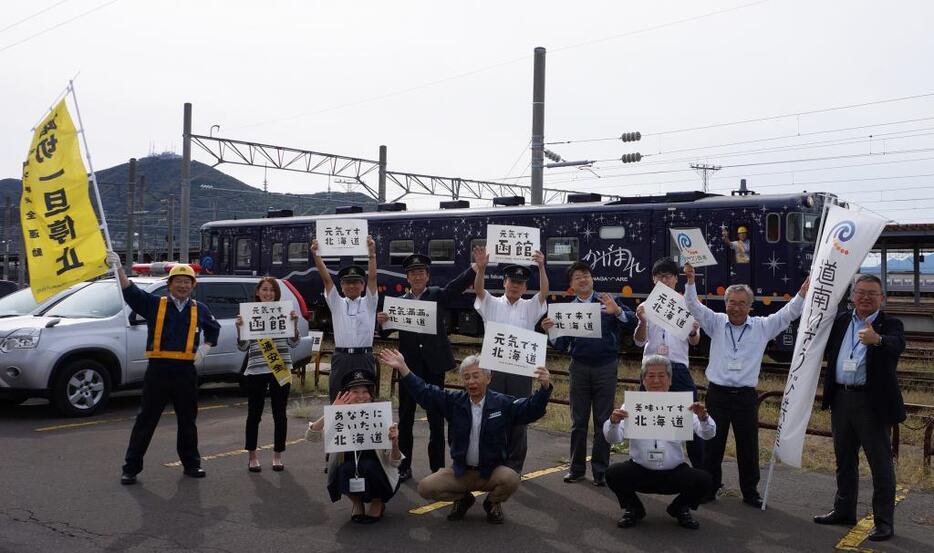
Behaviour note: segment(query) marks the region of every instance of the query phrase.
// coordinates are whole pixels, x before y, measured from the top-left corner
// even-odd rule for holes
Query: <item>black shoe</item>
[[[855,516],[846,516],[835,510],[834,510],[826,514],[814,516],[813,519],[815,523],[825,525],[844,525],[851,526],[856,524],[856,520]]]
[[[206,472],[202,468],[198,467],[199,468],[186,468],[183,472],[186,476],[194,478],[203,478],[206,476]]]
[[[670,505],[666,508],[666,512],[671,516],[675,518],[680,526],[684,528],[695,530],[699,528],[699,522],[691,515],[690,510],[687,506],[676,508],[672,505]]]
[[[894,536],[894,532],[892,528],[887,526],[874,526],[870,531],[868,535],[868,539],[872,541],[884,541],[889,539]]]
[[[646,514],[644,508],[627,508],[617,522],[617,527],[622,528],[629,528],[635,526],[638,522],[640,520],[644,518]]]
[[[137,477],[135,474],[131,474],[126,472],[122,473],[120,481],[122,485],[134,485],[137,481]]]
[[[462,520],[466,513],[475,503],[475,498],[471,492],[466,492],[462,498],[454,501],[450,512],[447,516],[447,520],[452,521]]]
[[[284,464],[273,464],[272,466],[272,470],[276,472],[280,472],[284,471]]]
[[[258,465],[254,466],[248,463],[248,470],[249,472],[258,473],[262,471],[262,469],[261,465],[257,464]]]
[[[585,478],[585,475],[583,473],[579,474],[576,474],[569,472],[562,478],[565,483],[575,483]]]
[[[592,483],[594,487],[605,487],[606,483],[605,478],[603,474],[599,474],[601,475],[594,475]]]
[[[407,468],[399,470],[399,477],[398,481],[401,483],[406,481],[412,478],[412,472],[410,468]]]
[[[502,524],[504,521],[504,515],[502,510],[501,503],[494,504],[487,499],[483,503],[483,507],[487,514],[487,522],[494,524]]]
[[[743,502],[751,506],[761,509],[763,504],[762,498],[758,494],[754,496],[747,496],[743,498]]]

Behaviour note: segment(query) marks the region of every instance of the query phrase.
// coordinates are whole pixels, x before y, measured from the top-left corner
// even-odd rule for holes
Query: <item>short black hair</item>
[[[569,282],[571,281],[574,273],[578,271],[583,271],[587,273],[592,275],[592,271],[591,266],[587,263],[583,261],[576,261],[569,266],[567,270],[567,278]]]
[[[652,276],[654,277],[662,273],[672,274],[676,276],[679,274],[679,265],[670,257],[659,258],[653,265],[652,270]]]

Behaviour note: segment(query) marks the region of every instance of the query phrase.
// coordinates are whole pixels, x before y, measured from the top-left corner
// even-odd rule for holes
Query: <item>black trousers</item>
[[[688,367],[681,363],[672,363],[672,382],[669,391],[688,391],[692,392],[694,401],[698,400],[698,392]],[[704,468],[704,440],[695,434],[693,439],[686,442],[685,447],[692,467],[702,469]],[[640,384],[639,391],[645,391],[645,386]]]
[[[329,477],[328,490],[332,502],[338,501],[342,495],[354,495],[358,497],[365,503],[369,503],[374,499],[378,499],[385,503],[393,497],[398,487],[392,486],[378,459],[373,451],[363,451],[358,454],[358,459],[356,463],[353,452],[344,452],[344,460],[337,468],[334,476]],[[351,492],[349,487],[350,479],[358,476],[366,480],[364,492]]]
[[[527,425],[513,425],[507,440],[507,459],[503,464],[521,475],[527,453]],[[513,396],[517,398],[524,398],[531,395],[532,385],[532,377],[517,375],[494,371],[492,377],[490,388],[495,391]]]
[[[834,510],[846,516],[855,516],[858,496],[859,462],[859,447],[863,448],[869,463],[873,484],[872,511],[876,526],[887,526],[894,530],[895,476],[891,444],[891,426],[882,423],[873,412],[866,393],[862,391],[845,391],[837,389],[831,408],[831,419],[836,465],[837,492],[835,497]]]
[[[341,389],[341,384],[345,375],[357,369],[368,371],[372,374],[375,380],[376,370],[376,363],[375,359],[371,353],[348,353],[336,352],[332,355],[328,381],[330,402],[332,403]],[[377,386],[376,395],[379,395],[378,384]]]
[[[177,451],[183,466],[187,469],[200,468],[201,460],[197,445],[198,441],[196,424],[198,396],[198,382],[196,370],[192,362],[180,361],[176,367],[148,367],[145,374],[140,408],[132,430],[123,468],[124,473],[135,475],[143,470],[143,459],[165,406],[171,401],[176,414],[177,426]]]
[[[398,409],[399,415],[399,446],[404,458],[398,470],[402,471],[411,468],[413,444],[413,429],[417,404],[405,386],[400,385]],[[433,409],[425,409],[429,426],[429,438],[427,447],[430,470],[433,473],[445,466],[445,445],[444,422],[443,414]],[[410,367],[418,367],[417,371],[412,370],[427,382],[443,388],[445,374],[441,372],[426,370],[418,359]]]
[[[610,363],[596,366],[572,359],[569,369],[569,393],[571,417],[570,454],[570,474],[581,475],[585,474],[589,421],[592,415],[593,421],[593,443],[591,457],[591,470],[595,479],[603,477],[609,465],[610,447],[603,434],[603,425],[610,415],[614,407],[617,378],[617,361],[615,357]]]
[[[705,471],[689,467],[685,462],[670,470],[650,470],[636,463],[631,459],[625,462],[615,463],[606,471],[606,481],[609,488],[616,494],[621,508],[626,509],[644,510],[644,506],[635,492],[667,495],[678,494],[671,503],[672,510],[680,510],[686,507],[696,509],[700,501],[711,489],[711,476]]]
[[[740,388],[726,387],[710,383],[708,387],[706,399],[706,408],[711,417],[716,421],[717,429],[716,435],[704,446],[704,468],[713,478],[713,491],[722,486],[722,463],[730,427],[732,424],[736,446],[736,453],[741,491],[744,498],[754,498],[758,496],[757,486],[760,479],[759,464],[757,394],[755,388],[747,387]]]
[[[290,384],[280,386],[274,375],[270,373],[244,376],[248,400],[248,413],[245,431],[245,450],[250,451],[257,450],[258,430],[265,404],[265,398],[268,390],[271,402],[271,408],[274,424],[274,452],[284,452],[287,433],[287,420],[286,409],[290,391]]]

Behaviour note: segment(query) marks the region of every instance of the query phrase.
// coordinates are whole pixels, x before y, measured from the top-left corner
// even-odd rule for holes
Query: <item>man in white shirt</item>
[[[528,289],[527,282],[531,275],[530,268],[518,265],[509,265],[503,269],[504,294],[497,297],[485,292],[485,270],[489,259],[485,247],[476,247],[474,256],[476,265],[474,288],[476,295],[474,306],[485,322],[495,322],[510,325],[529,330],[534,330],[536,324],[547,312],[548,279],[544,266],[544,257],[540,251],[535,251],[532,258],[538,268],[539,276],[539,292],[529,299],[522,298]],[[497,392],[518,397],[525,397],[531,395],[532,379],[525,376],[495,372],[490,387]],[[525,425],[516,425],[512,430],[512,434],[508,446],[508,459],[505,464],[521,475],[527,450],[527,440]]]
[[[634,342],[636,346],[644,348],[643,359],[655,353],[667,357],[672,364],[672,376],[671,391],[691,391],[696,401],[698,397],[697,390],[689,369],[689,346],[696,346],[700,340],[699,326],[697,322],[686,340],[669,335],[662,326],[651,324],[645,314],[645,304],[641,303],[635,311],[639,322],[634,333]],[[653,283],[662,283],[675,291],[677,285],[679,270],[678,264],[670,257],[658,259],[654,264],[652,270]],[[703,458],[703,440],[695,438],[685,444],[689,459],[693,468],[702,468]]]
[[[361,267],[354,265],[344,266],[337,274],[343,296],[338,293],[328,270],[323,260],[318,254],[318,240],[312,240],[311,251],[316,267],[324,285],[326,302],[330,311],[334,335],[335,349],[331,362],[329,377],[329,394],[332,403],[339,391],[344,375],[356,369],[367,370],[375,376],[376,366],[372,350],[378,302],[377,270],[374,240],[369,235],[367,239],[368,255],[368,265],[366,273]],[[362,295],[366,281],[366,294]]]
[[[689,511],[697,508],[701,500],[711,489],[711,476],[706,472],[686,465],[681,441],[642,439],[630,439],[630,461],[612,464],[606,472],[607,485],[615,493],[624,512],[616,525],[621,528],[628,528],[637,524],[646,514],[645,509],[636,492],[670,495],[678,494],[665,510],[684,528],[699,529],[699,524]],[[653,354],[644,358],[641,371],[642,383],[648,392],[669,392],[672,376],[671,364],[665,356]],[[717,433],[715,420],[708,415],[702,402],[695,402],[690,407],[694,433],[707,441]],[[620,443],[625,439],[624,424],[629,415],[624,405],[613,412],[602,428],[608,443]]]
[[[734,428],[740,486],[744,502],[760,509],[763,502],[756,489],[760,478],[759,464],[757,396],[756,387],[766,345],[801,315],[805,296],[809,286],[809,279],[805,279],[795,297],[779,311],[766,317],[749,317],[754,297],[752,290],[745,284],[730,285],[723,294],[727,313],[716,313],[699,302],[695,284],[695,269],[688,263],[684,269],[687,279],[685,299],[689,309],[711,339],[708,365],[705,372],[708,382],[706,408],[719,423],[717,434],[705,447],[704,466],[713,478],[713,492],[704,500],[712,500],[722,484],[722,462],[730,426]]]

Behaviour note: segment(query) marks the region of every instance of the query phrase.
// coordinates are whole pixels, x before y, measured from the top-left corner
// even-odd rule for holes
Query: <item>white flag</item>
[[[793,356],[780,409],[774,451],[776,459],[788,465],[800,468],[804,440],[818,383],[823,355],[835,317],[837,306],[854,276],[884,228],[886,221],[878,217],[856,212],[834,205],[829,208],[818,243],[803,314],[800,320]]]

